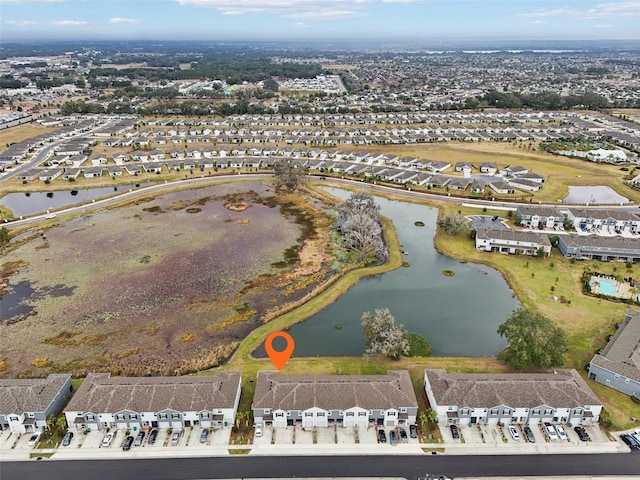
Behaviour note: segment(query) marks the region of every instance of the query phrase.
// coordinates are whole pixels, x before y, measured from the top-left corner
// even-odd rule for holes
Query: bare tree
[[[343,235],[344,246],[356,254],[358,263],[373,256],[377,256],[385,252],[385,246],[379,221],[380,206],[376,204],[372,196],[364,192],[356,192],[348,199],[337,207],[340,227]]]
[[[469,219],[465,217],[459,213],[455,213],[457,214],[449,215],[438,221],[438,226],[446,233],[452,235],[456,235],[462,232],[469,232],[471,227],[471,223]]]
[[[274,164],[274,173],[277,180],[283,187],[289,191],[293,191],[303,182],[306,175],[306,170],[296,159],[287,159],[285,160],[279,161]]]
[[[362,313],[361,322],[366,342],[366,352],[370,354],[381,354],[397,360],[403,355],[408,355],[409,351],[409,342],[407,338],[407,330],[401,325],[396,324],[395,319],[391,314],[388,308],[375,309],[375,316],[369,312]]]

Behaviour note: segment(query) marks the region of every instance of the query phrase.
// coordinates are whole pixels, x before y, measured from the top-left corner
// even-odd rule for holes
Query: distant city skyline
[[[400,38],[459,40],[469,39],[586,40],[640,39],[640,1],[545,0],[248,0],[0,0],[0,42],[34,40],[257,40],[265,41],[296,40],[331,41],[357,38],[378,40]]]

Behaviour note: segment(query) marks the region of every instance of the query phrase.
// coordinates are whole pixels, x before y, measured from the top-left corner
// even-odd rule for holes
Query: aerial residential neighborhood
[[[2,3],[0,75],[0,477],[65,479],[358,478],[422,480],[636,478],[640,451],[640,52],[636,2],[481,2],[222,2],[217,0],[157,2],[109,2],[14,0]]]

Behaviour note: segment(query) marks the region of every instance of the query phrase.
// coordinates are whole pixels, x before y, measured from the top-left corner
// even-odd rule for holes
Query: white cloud
[[[611,19],[618,19],[624,17],[640,18],[640,1],[625,1],[599,3],[595,8],[583,10],[563,7],[556,9],[540,9],[516,15],[519,17],[565,17],[584,20]]]
[[[15,4],[36,3],[59,3],[67,0],[0,0],[0,5],[5,4]]]
[[[116,24],[135,24],[140,23],[140,20],[131,18],[119,17],[114,17],[109,20],[109,23]]]
[[[305,29],[312,28],[311,25],[303,22],[294,22],[296,23],[292,24],[292,27],[296,29]]]
[[[331,19],[359,17],[364,15],[363,8],[371,0],[176,0],[181,6],[202,7],[207,7],[215,9],[226,15],[236,15],[252,13],[274,13],[286,18],[300,18]],[[388,0],[392,2],[405,2],[414,0]]]
[[[25,20],[23,21],[9,20],[4,22],[4,24],[14,26],[29,26],[38,24],[38,22]]]
[[[50,22],[53,24],[59,26],[78,26],[87,25],[90,23],[86,21],[70,20],[62,20],[60,21],[56,21]]]

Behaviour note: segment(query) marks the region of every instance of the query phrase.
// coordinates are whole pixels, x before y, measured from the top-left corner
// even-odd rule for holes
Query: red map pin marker
[[[281,370],[286,364],[294,351],[295,343],[292,337],[287,332],[278,331],[270,334],[265,341],[265,350],[271,360],[278,370]],[[287,347],[282,351],[276,351],[272,345],[273,340],[278,337],[283,337],[287,342]]]

